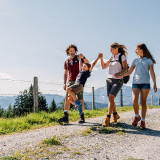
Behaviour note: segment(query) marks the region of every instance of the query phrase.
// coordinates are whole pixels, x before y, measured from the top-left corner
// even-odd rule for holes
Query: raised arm
[[[98,61],[99,57],[99,55],[96,60],[92,63],[90,70],[90,73]]]
[[[87,57],[83,56],[82,52],[80,55],[79,53],[79,58],[85,62],[82,63],[89,63],[89,61],[85,58]]]
[[[156,78],[153,65],[150,65],[150,72],[153,82],[153,86],[154,92],[158,92],[157,91]]]
[[[103,54],[101,53],[99,53],[100,58],[101,62],[101,65],[102,69],[106,69],[109,65],[110,63],[109,59],[106,63],[103,61]]]

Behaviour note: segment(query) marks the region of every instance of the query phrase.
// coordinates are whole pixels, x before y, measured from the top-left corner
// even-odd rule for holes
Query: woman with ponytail
[[[132,126],[137,126],[139,121],[141,120],[140,127],[140,129],[146,129],[145,120],[146,115],[147,107],[146,103],[148,95],[150,90],[150,76],[151,74],[151,76],[153,81],[153,88],[155,93],[157,90],[156,81],[156,77],[154,72],[154,68],[153,66],[156,62],[148,49],[145,44],[140,44],[135,47],[135,52],[137,55],[139,57],[133,60],[131,68],[129,69],[127,73],[120,75],[121,74],[116,74],[115,77],[117,78],[121,78],[130,75],[133,71],[135,68],[135,71],[132,84],[132,92],[133,106],[135,114],[135,117],[133,123],[132,121]],[[141,92],[141,104],[142,108],[141,113],[141,117],[139,114],[139,104],[138,106],[139,95]],[[150,74],[149,76],[149,71],[150,73]]]
[[[109,125],[112,112],[113,112],[113,121],[111,122],[117,122],[117,121],[120,117],[116,111],[116,106],[115,101],[114,101],[116,96],[122,87],[123,85],[123,79],[121,78],[116,78],[114,75],[118,73],[121,74],[127,71],[127,62],[126,58],[127,54],[127,48],[123,45],[116,43],[112,43],[110,47],[110,50],[112,54],[111,58],[105,63],[103,60],[103,54],[101,53],[99,53],[101,59],[101,63],[102,69],[107,69],[105,68],[109,67],[108,77],[106,81],[107,85],[107,94],[109,102],[108,105],[108,113],[104,123],[103,124],[105,127]]]

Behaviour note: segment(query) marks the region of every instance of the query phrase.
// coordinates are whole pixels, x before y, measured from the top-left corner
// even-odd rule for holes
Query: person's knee
[[[67,90],[67,92],[71,91],[71,88],[67,88],[66,92]]]
[[[111,94],[110,93],[109,97],[108,97],[110,102],[114,102],[115,96]]]
[[[137,97],[133,97],[132,99],[133,103],[138,103],[139,98]]]
[[[146,106],[146,101],[141,101],[141,106]]]

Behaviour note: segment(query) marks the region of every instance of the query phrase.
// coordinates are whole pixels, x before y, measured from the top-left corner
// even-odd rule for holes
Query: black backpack
[[[122,78],[124,79],[123,80],[125,84],[129,81],[130,77],[131,76],[126,76]],[[120,64],[121,64],[123,70],[122,62],[122,58],[121,60],[122,54],[120,54],[119,59]],[[129,65],[127,63],[127,69],[129,69]]]

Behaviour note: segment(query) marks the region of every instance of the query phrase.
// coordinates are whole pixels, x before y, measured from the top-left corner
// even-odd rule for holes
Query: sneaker
[[[121,117],[117,114],[115,115],[113,115],[113,121],[110,123],[117,123],[117,120]]]
[[[76,109],[78,109],[82,103],[82,102],[78,100],[79,101],[75,101],[75,105],[76,103],[75,108]]]
[[[107,127],[110,123],[110,118],[108,117],[107,116],[103,124],[102,125],[103,127]]]
[[[58,119],[58,122],[62,122],[69,123],[69,114],[66,112],[64,112],[64,116],[63,117]]]
[[[141,121],[140,128],[141,129],[146,129],[145,121]]]
[[[80,116],[79,124],[80,123],[85,123],[84,113],[83,112]]]
[[[80,116],[82,113],[82,102],[78,108],[79,114]]]
[[[141,119],[140,115],[139,117],[134,116],[136,117],[135,118],[133,122],[132,121],[132,126],[135,126],[133,127],[137,126],[138,123]]]

